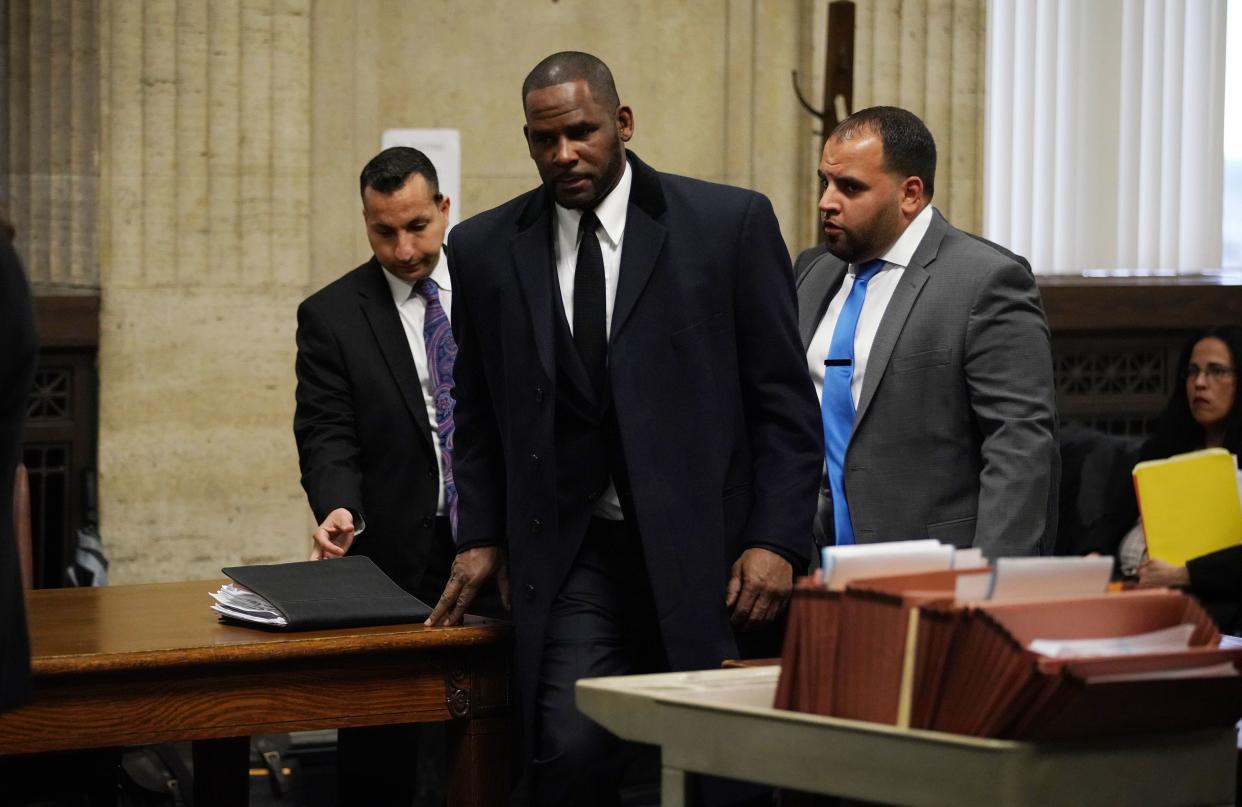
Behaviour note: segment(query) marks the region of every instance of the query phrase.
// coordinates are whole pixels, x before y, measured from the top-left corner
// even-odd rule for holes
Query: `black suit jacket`
[[[37,340],[31,296],[17,256],[7,238],[0,233],[0,384],[0,712],[26,701],[30,693],[30,654],[24,608],[23,592],[14,534],[13,509],[14,478],[30,387],[37,359]]]
[[[1237,636],[1242,629],[1242,546],[1234,546],[1189,560],[1186,565],[1189,573],[1191,593],[1202,600],[1205,607],[1223,632]]]
[[[335,508],[345,507],[362,516],[366,526],[349,553],[369,556],[394,580],[419,598],[437,600],[447,578],[446,560],[453,552],[434,552],[434,520],[439,492],[440,470],[431,440],[433,436],[413,358],[381,265],[373,258],[305,300],[298,308],[296,408],[294,426],[304,487],[317,523]],[[434,568],[428,568],[429,557],[439,557]]]
[[[609,380],[624,467],[628,470],[630,514],[641,537],[667,656],[673,669],[713,667],[738,650],[725,607],[725,588],[731,565],[748,546],[769,546],[802,566],[807,560],[822,457],[820,419],[797,333],[795,303],[788,255],[769,201],[754,192],[657,172],[629,154],[633,174],[609,344]],[[459,224],[448,238],[455,292],[453,315],[459,350],[455,370],[456,420],[454,473],[459,495],[458,545],[507,544],[515,596],[516,667],[523,707],[533,700],[548,609],[575,558],[595,501],[560,495],[555,427],[557,286],[552,245],[554,214],[550,196],[542,187]]]

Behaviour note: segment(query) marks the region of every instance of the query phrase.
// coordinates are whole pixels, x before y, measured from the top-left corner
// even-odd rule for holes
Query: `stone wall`
[[[312,250],[312,0],[114,0],[101,6],[101,87],[100,278],[101,294],[99,471],[101,532],[109,549],[117,583],[215,576],[222,565],[294,559],[304,554],[308,523],[291,432],[294,309],[308,287]]]
[[[935,204],[955,225],[975,233],[981,232],[986,62],[986,0],[862,0],[856,3],[854,66],[854,110],[876,105],[892,105],[907,108],[922,117],[936,140],[938,152]],[[822,87],[827,2],[814,5],[813,65],[817,88]]]
[[[815,3],[810,0],[641,0],[625,4],[588,0],[360,0],[353,2],[286,0],[7,0],[2,7],[8,128],[0,147],[0,193],[21,227],[20,249],[43,288],[96,288],[101,296],[99,457],[101,526],[116,583],[217,576],[221,565],[303,558],[312,521],[300,488],[292,431],[295,306],[307,294],[368,258],[355,177],[389,127],[457,127],[462,132],[462,215],[479,212],[533,186],[537,178],[521,138],[520,80],[539,58],[560,49],[590,50],[608,61],[638,122],[633,149],[660,169],[753,187],[771,196],[792,252],[814,240],[811,119],[799,111],[788,78],[795,67],[808,74]]]
[[[461,130],[463,183],[457,209],[470,216],[533,186],[537,178],[521,137],[520,81],[538,59],[561,48],[592,51],[608,61],[638,122],[632,148],[657,168],[758,189],[771,197],[792,254],[814,241],[819,132],[797,103],[789,79],[796,68],[808,98],[820,97],[827,4],[816,0],[636,0],[627,4],[590,0],[320,0],[4,0],[0,13],[6,127],[0,127],[0,197],[19,227],[18,246],[39,289],[61,293],[96,289],[101,296],[99,453],[101,526],[118,583],[216,576],[221,565],[302,558],[311,521],[300,486],[292,431],[295,306],[307,294],[368,258],[355,177],[388,128],[454,127]],[[983,0],[880,0],[859,3],[855,104],[899,103],[925,115],[942,149],[937,202],[960,225],[977,227],[981,132]]]

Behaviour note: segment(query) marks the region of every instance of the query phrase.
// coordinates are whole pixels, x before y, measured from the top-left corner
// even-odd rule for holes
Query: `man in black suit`
[[[452,291],[442,246],[450,200],[439,193],[436,170],[423,153],[411,148],[397,147],[384,150],[367,164],[360,177],[364,221],[374,257],[305,300],[298,309],[295,431],[304,486],[318,525],[312,537],[312,560],[358,554],[368,556],[402,587],[426,602],[434,602],[444,585],[455,552],[450,520],[454,498],[448,448],[452,445],[451,361],[455,351],[448,325]],[[342,804],[409,804],[414,794],[409,768],[418,737],[414,726],[340,730],[338,749]]]
[[[497,575],[505,592],[512,578],[518,685],[533,799],[536,804],[607,804],[617,798],[616,739],[575,711],[573,689],[577,678],[663,668],[682,670],[714,667],[739,652],[734,630],[771,624],[787,602],[795,571],[806,568],[822,455],[815,398],[801,357],[789,256],[769,202],[758,193],[656,172],[624,148],[634,129],[634,112],[620,103],[609,68],[591,55],[569,52],[552,55],[535,67],[523,85],[526,142],[544,185],[457,226],[449,242],[457,296],[454,315],[460,351],[456,367],[457,429],[456,478],[461,497],[459,550],[448,585],[429,624],[456,622],[483,582]]]
[[[14,480],[29,393],[37,358],[37,337],[31,295],[17,256],[10,242],[11,230],[0,218],[0,344],[3,348],[0,352],[0,712],[20,705],[30,697],[30,651],[24,609],[23,589],[14,532],[13,507]]]

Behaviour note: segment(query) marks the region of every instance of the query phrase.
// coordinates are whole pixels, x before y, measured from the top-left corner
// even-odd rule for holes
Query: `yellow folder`
[[[1177,564],[1242,542],[1242,506],[1239,501],[1235,458],[1223,448],[1212,448],[1140,463],[1132,470],[1149,554],[1153,558]]]

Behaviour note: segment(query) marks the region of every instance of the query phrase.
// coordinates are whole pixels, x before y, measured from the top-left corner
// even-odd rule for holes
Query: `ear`
[[[616,120],[620,139],[624,142],[628,142],[633,135],[635,123],[633,113],[630,107],[622,105],[618,107],[616,114]]]
[[[535,156],[529,138],[529,127],[524,124],[522,128],[523,139],[525,144],[527,147],[529,155],[533,158]]]
[[[450,197],[443,195],[438,206],[440,214],[447,218],[451,204]]]
[[[902,183],[900,197],[900,206],[903,213],[908,219],[912,219],[925,207],[924,188],[921,178],[914,176],[906,178]]]

